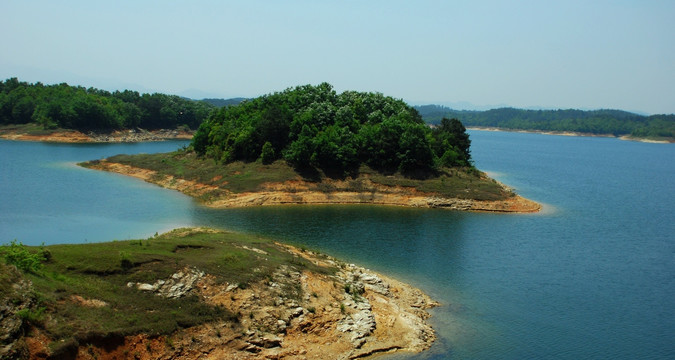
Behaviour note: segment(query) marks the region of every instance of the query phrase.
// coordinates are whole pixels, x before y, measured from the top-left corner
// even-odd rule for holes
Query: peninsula
[[[382,275],[319,253],[252,236],[203,228],[183,228],[145,239],[88,244],[29,247],[16,243],[0,247],[0,314],[0,359],[38,358],[53,359],[272,359],[353,359],[397,351],[419,352],[428,348],[437,336],[426,320],[429,316],[426,309],[438,305],[419,290]]]

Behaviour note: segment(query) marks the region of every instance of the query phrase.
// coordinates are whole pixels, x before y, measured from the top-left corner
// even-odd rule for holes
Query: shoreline
[[[237,208],[241,207],[295,204],[361,204],[432,208],[439,208],[463,211],[515,213],[535,213],[541,211],[541,205],[535,202],[517,195],[501,200],[494,201],[439,197],[432,194],[421,193],[402,188],[391,187],[382,185],[372,185],[377,191],[358,192],[350,191],[336,191],[328,193],[310,190],[305,182],[299,181],[276,184],[266,184],[263,191],[239,193],[224,193],[220,188],[166,175],[160,175],[154,171],[112,162],[104,160],[87,163],[87,168],[106,171],[134,177],[166,188],[179,191],[187,195],[200,200],[203,205],[214,208]]]
[[[596,137],[615,138],[626,141],[633,141],[647,143],[668,144],[675,143],[675,140],[655,140],[643,138],[635,138],[625,135],[618,136],[611,134],[597,134],[568,131],[555,131],[533,130],[513,129],[494,127],[485,127],[471,126],[466,128],[469,130],[487,131],[496,132],[511,132],[520,133],[537,134],[548,135],[567,136],[590,137]]]
[[[137,129],[118,130],[107,132],[97,132],[91,131],[86,133],[75,130],[69,130],[41,131],[38,133],[32,132],[23,127],[10,127],[0,128],[0,138],[8,140],[19,141],[44,142],[65,143],[128,143],[158,141],[175,140],[190,140],[193,136],[193,131],[173,130],[165,129],[153,130]]]
[[[109,132],[92,132],[85,133],[75,130],[57,130],[44,134],[32,134],[28,131],[8,127],[0,128],[0,138],[8,140],[65,143],[100,143],[141,142],[175,140],[191,140],[195,131],[171,130],[167,129],[153,130],[136,129],[120,130]],[[512,129],[495,127],[468,126],[466,130],[472,130],[498,132],[509,132],[550,135],[565,136],[593,137],[616,138],[620,140],[660,144],[673,144],[675,140],[658,140],[643,138],[634,138],[629,135],[597,134],[568,131],[555,131]]]

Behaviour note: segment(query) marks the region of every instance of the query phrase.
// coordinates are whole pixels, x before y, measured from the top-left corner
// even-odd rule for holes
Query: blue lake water
[[[471,131],[472,153],[477,167],[516,189],[521,195],[545,204],[543,213],[523,215],[451,212],[442,210],[365,206],[294,206],[220,210],[206,209],[184,195],[123,176],[79,168],[74,163],[124,153],[171,151],[186,142],[100,145],[68,145],[0,141],[0,243],[16,239],[27,244],[81,242],[145,237],[177,226],[206,225],[255,233],[311,247],[415,284],[444,305],[433,310],[432,322],[440,338],[429,351],[418,355],[391,356],[395,359],[569,359],[592,358],[635,359],[675,359],[675,150],[675,146],[622,141],[614,139]]]

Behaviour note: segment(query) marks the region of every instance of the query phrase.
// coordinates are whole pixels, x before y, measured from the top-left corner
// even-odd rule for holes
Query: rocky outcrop
[[[195,285],[205,274],[204,272],[193,268],[186,268],[172,275],[167,279],[162,279],[158,280],[152,284],[144,283],[135,283],[131,282],[127,283],[127,287],[135,287],[139,290],[144,291],[153,292],[157,295],[167,298],[179,298],[185,295],[193,289]]]
[[[15,267],[1,264],[3,274],[11,284],[3,284],[4,289],[0,292],[0,359],[21,359],[26,357],[26,350],[25,346],[21,340],[21,336],[25,326],[24,314],[32,310],[34,303],[32,296],[30,295],[32,288],[32,283],[28,280],[23,278]]]
[[[150,131],[139,128],[117,131],[109,133],[90,132],[86,134],[91,140],[91,142],[138,142],[159,141],[175,139],[191,139],[193,134],[192,132],[188,132],[176,130],[164,129]]]

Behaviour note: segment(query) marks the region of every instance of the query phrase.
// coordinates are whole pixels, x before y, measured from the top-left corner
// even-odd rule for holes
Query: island
[[[168,359],[172,358],[267,359],[275,358],[354,359],[398,351],[418,352],[427,349],[437,337],[426,320],[430,316],[426,309],[439,305],[419,290],[380,274],[308,249],[294,247],[259,237],[205,228],[183,228],[144,239],[87,244],[28,247],[16,242],[0,247],[0,299],[0,359]]]
[[[346,91],[338,95],[330,84],[324,83],[316,86],[304,85],[245,101],[235,106],[224,107],[213,113],[200,125],[189,146],[172,153],[162,154],[118,155],[107,159],[84,162],[81,166],[133,176],[164,187],[181,191],[212,207],[234,207],[289,204],[371,204],[442,208],[457,210],[509,212],[539,212],[540,205],[515,194],[513,190],[494,180],[474,167],[471,160],[469,136],[460,120],[444,118],[438,126],[432,128],[426,125],[416,110],[402,101],[376,93]]]

